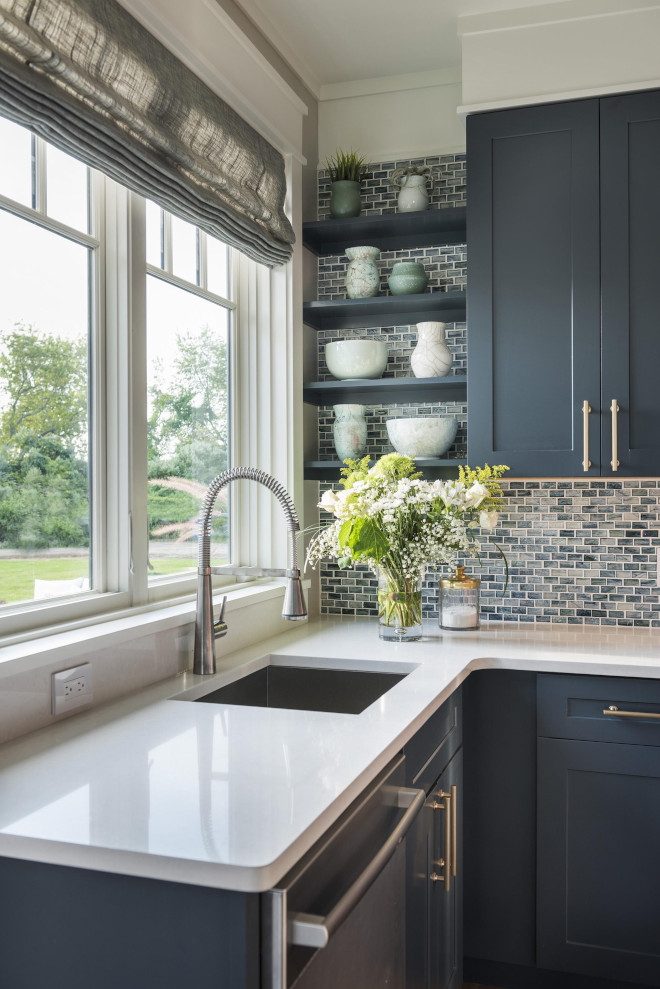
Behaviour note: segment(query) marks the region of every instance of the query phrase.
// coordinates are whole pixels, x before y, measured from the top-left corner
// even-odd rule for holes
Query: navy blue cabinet
[[[406,950],[406,989],[458,989],[462,984],[462,874],[463,870],[462,847],[462,750],[459,749],[429,790],[427,801],[414,825],[407,843]]]
[[[539,733],[538,746],[538,830],[537,965],[543,968],[651,986],[660,986],[660,727],[660,684],[653,680],[543,675],[538,677]]]
[[[653,92],[479,114],[468,118],[468,451],[471,462],[507,463],[516,476],[654,475],[660,473],[660,396],[655,381],[660,358],[660,336],[656,327],[660,301],[660,183],[660,92]]]
[[[508,463],[513,475],[558,476],[582,474],[583,446],[582,405],[586,399],[598,413],[600,386],[600,308],[599,289],[598,100],[593,100],[473,115],[467,120],[468,354],[468,454],[470,462]],[[590,418],[590,473],[599,473],[599,443],[596,416]]]
[[[462,846],[463,808],[462,693],[460,687],[421,728],[405,747],[407,784],[425,789],[428,797],[406,841],[407,864],[406,921],[406,989],[461,989],[463,968],[462,919],[463,859]]]
[[[660,473],[660,402],[658,388],[658,369],[660,365],[660,333],[657,326],[660,309],[660,132],[660,92],[651,92],[610,98],[601,100],[601,226],[602,248],[602,416],[604,463],[606,473],[612,459],[614,428],[619,462],[618,474],[635,476]],[[613,401],[618,407],[612,415]]]
[[[539,776],[538,963],[541,967],[603,978],[623,980],[658,987],[660,979],[660,747],[541,738],[538,744]]]

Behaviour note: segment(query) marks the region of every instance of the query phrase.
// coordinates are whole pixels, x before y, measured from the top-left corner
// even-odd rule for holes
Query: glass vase
[[[385,640],[401,642],[419,640],[422,635],[422,577],[410,578],[399,572],[394,572],[384,568],[378,568],[378,599],[379,637]]]

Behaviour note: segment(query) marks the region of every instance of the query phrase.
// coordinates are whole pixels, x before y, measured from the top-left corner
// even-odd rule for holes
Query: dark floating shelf
[[[447,459],[420,459],[415,461],[417,468],[423,471],[424,477],[428,479],[444,478],[451,479],[457,477],[459,466],[467,464],[467,460],[452,458]],[[323,460],[304,463],[304,479],[308,480],[329,481],[335,481],[339,479],[342,462],[338,461]]]
[[[380,404],[419,402],[465,401],[467,397],[467,379],[464,374],[443,377],[427,378],[391,378],[348,380],[334,380],[306,383],[303,387],[303,398],[308,405],[325,406],[341,403]]]
[[[462,291],[435,291],[419,294],[395,296],[391,295],[362,299],[348,299],[307,302],[303,304],[303,322],[316,330],[378,327],[403,324],[407,325],[439,318],[446,322],[457,322],[466,320],[466,293]]]
[[[342,219],[332,219],[303,223],[303,245],[318,255],[334,255],[343,253],[346,247],[369,245],[385,250],[393,250],[462,244],[466,242],[466,207],[441,207],[413,213],[394,213],[379,215],[367,215]]]

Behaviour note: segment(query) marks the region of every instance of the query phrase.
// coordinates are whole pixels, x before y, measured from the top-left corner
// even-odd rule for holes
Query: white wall
[[[419,157],[463,151],[465,147],[465,129],[455,110],[460,99],[460,83],[456,73],[438,71],[323,86],[319,106],[319,162],[322,167],[327,159],[337,148],[358,150],[370,161],[383,161],[401,158]]]
[[[462,44],[462,111],[467,111],[660,87],[660,2],[641,2],[637,0],[565,0],[530,8],[460,17],[458,21]]]

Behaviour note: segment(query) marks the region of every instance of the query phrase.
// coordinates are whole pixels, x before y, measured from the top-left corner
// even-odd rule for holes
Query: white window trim
[[[146,517],[147,477],[146,442],[146,416],[131,415],[146,394],[146,332],[128,332],[128,328],[145,326],[146,286],[146,237],[143,201],[106,178],[102,195],[94,194],[95,232],[101,241],[96,253],[98,291],[94,303],[104,334],[94,334],[107,366],[103,375],[99,360],[93,361],[93,386],[97,388],[97,408],[106,410],[92,419],[94,457],[107,450],[107,458],[95,464],[97,483],[93,495],[96,526],[103,526],[102,539],[106,551],[95,558],[95,580],[107,590],[41,603],[28,602],[4,611],[0,620],[0,661],[4,645],[109,621],[119,612],[139,615],[194,598],[196,575],[173,576],[149,585],[146,563],[148,548]],[[300,315],[302,294],[300,190],[301,166],[291,155],[286,161],[290,196],[288,211],[298,236],[293,261],[277,269],[267,269],[236,253],[232,269],[237,303],[230,390],[233,400],[231,447],[233,464],[260,467],[284,484],[302,513],[302,325]],[[272,495],[258,485],[242,482],[245,490],[239,499],[233,484],[234,506],[230,519],[233,562],[282,567],[286,564],[286,531],[281,509]],[[246,586],[232,578],[219,578],[219,588],[240,595]],[[273,581],[263,588],[263,597],[273,597]],[[132,521],[138,517],[146,521],[140,528]]]

